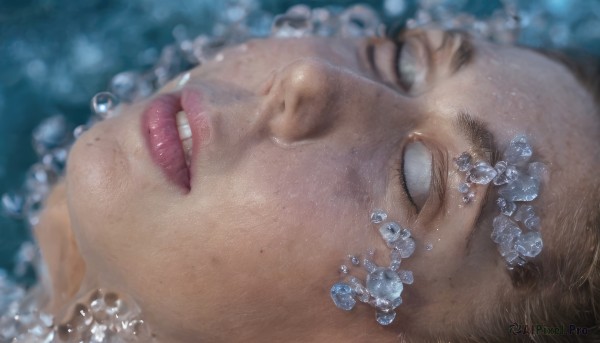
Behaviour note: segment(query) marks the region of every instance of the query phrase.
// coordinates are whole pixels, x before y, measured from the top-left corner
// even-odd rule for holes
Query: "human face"
[[[477,146],[473,133],[458,123],[462,112],[494,134],[496,144],[501,150],[515,134],[526,133],[531,139],[537,159],[550,165],[551,180],[536,203],[545,217],[568,178],[560,166],[573,166],[569,171],[586,178],[585,167],[572,162],[586,159],[582,152],[593,148],[598,130],[591,117],[592,101],[565,68],[535,53],[514,47],[501,46],[435,30],[407,32],[403,58],[414,61],[414,79],[409,72],[398,76],[395,44],[383,39],[352,40],[316,38],[259,40],[225,50],[220,61],[209,62],[191,71],[189,82],[181,89],[177,79],[149,99],[123,108],[120,115],[95,125],[76,142],[70,154],[67,176],[68,201],[73,230],[86,265],[87,280],[130,294],[139,303],[150,326],[162,341],[315,341],[382,336],[398,331],[443,333],[451,325],[465,325],[475,309],[489,308],[494,301],[489,295],[512,288],[506,269],[490,237],[491,225],[484,225],[491,210],[485,203],[486,185],[477,186],[475,202],[465,205],[457,188],[463,176],[455,170],[451,159],[466,150],[485,160],[494,146]],[[360,307],[348,314],[333,307],[328,290],[338,279],[338,269],[348,254],[360,254],[375,248],[377,264],[387,263],[387,248],[368,219],[373,208],[385,208],[390,218],[411,229],[418,246],[414,255],[401,266],[414,272],[414,284],[405,288],[393,331],[378,330],[372,309]],[[174,174],[165,171],[184,156],[178,145],[163,151],[169,158],[159,158],[147,112],[169,112],[172,117],[182,105],[188,113],[193,133],[191,165]],[[426,176],[425,181],[402,180],[403,166]],[[412,147],[426,147],[416,151],[432,164],[403,156]],[[551,239],[542,252],[554,249]]]

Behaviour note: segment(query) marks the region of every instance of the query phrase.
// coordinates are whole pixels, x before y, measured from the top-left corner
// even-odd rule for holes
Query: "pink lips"
[[[152,159],[162,170],[169,180],[181,187],[188,193],[191,189],[191,177],[195,158],[201,147],[210,137],[210,127],[202,107],[202,95],[197,89],[185,89],[179,94],[169,94],[161,95],[152,100],[143,113],[141,122],[143,133],[149,148]],[[193,143],[191,160],[189,169],[186,163],[183,147],[180,140],[176,120],[176,114],[182,110],[186,112],[192,133],[192,139]]]

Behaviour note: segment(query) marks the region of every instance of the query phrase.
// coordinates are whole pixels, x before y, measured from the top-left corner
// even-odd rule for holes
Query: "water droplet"
[[[372,261],[367,258],[366,257],[363,261],[363,265],[366,270],[370,273],[374,271],[377,267]]]
[[[520,236],[521,231],[517,224],[511,220],[508,216],[504,215],[497,215],[493,220],[493,230],[491,236],[492,240],[496,243],[508,242],[513,240],[516,237]]]
[[[540,229],[541,221],[539,217],[537,216],[533,216],[529,218],[528,218],[524,221],[524,225],[530,230],[535,231],[539,231]]]
[[[330,292],[332,299],[337,308],[348,311],[352,310],[356,303],[356,300],[352,297],[352,288],[348,284],[340,282],[333,285]]]
[[[113,115],[115,110],[119,103],[118,97],[109,92],[100,92],[93,97],[91,101],[91,105],[92,111],[103,119],[109,118]]]
[[[474,183],[481,184],[487,184],[491,182],[495,178],[497,174],[496,170],[492,167],[485,161],[478,161],[475,165],[470,171],[469,181]]]
[[[394,249],[398,251],[399,251],[401,259],[402,258],[408,258],[414,253],[416,246],[415,242],[414,241],[411,237],[408,238],[403,240],[399,240],[394,243]]]
[[[496,176],[493,181],[494,185],[501,185],[513,182],[514,181],[518,178],[520,174],[515,165],[508,165],[503,169],[502,173],[498,173]],[[501,163],[502,162],[505,164],[507,163],[503,161],[500,161],[497,165]],[[495,170],[502,170],[502,168],[498,168]]]
[[[505,161],[509,164],[515,165],[519,165],[528,161],[532,155],[532,149],[528,142],[526,135],[518,135],[512,139],[508,146],[503,155]]]
[[[539,189],[540,185],[538,180],[529,176],[521,174],[516,180],[500,187],[498,193],[508,201],[531,201],[538,197]]]
[[[414,281],[414,279],[412,271],[405,270],[401,270],[397,272],[399,276],[401,281],[405,284],[412,284]]]
[[[358,37],[373,36],[377,35],[379,26],[381,25],[378,16],[370,7],[363,5],[355,5],[345,10],[340,16],[340,27],[341,35],[345,37]]]
[[[468,204],[474,201],[476,195],[474,191],[471,191],[462,197],[462,201],[464,204]]]
[[[349,273],[349,269],[348,266],[344,265],[341,265],[340,268],[340,272],[343,274],[347,274]]]
[[[78,138],[88,129],[86,125],[80,125],[76,127],[73,132],[73,136],[76,140]]]
[[[313,31],[313,23],[311,19],[311,11],[309,7],[302,5],[298,5],[289,9],[285,14],[276,16],[273,21],[271,31],[272,37],[300,37],[308,35]]]
[[[377,322],[381,325],[387,325],[391,324],[394,320],[396,316],[396,315],[395,311],[384,312],[379,310],[376,314],[376,318]]]
[[[51,150],[66,144],[69,142],[70,136],[68,125],[65,118],[61,115],[55,115],[44,120],[35,128],[32,135],[34,148],[40,157]]]
[[[515,243],[515,248],[520,255],[527,257],[534,257],[538,255],[541,251],[543,247],[542,239],[540,233],[536,231],[532,232],[529,232],[520,236]]]
[[[384,211],[380,209],[377,209],[372,212],[370,217],[371,223],[376,224],[377,224],[381,223],[387,219],[387,213]]]
[[[387,16],[399,16],[403,14],[406,9],[406,4],[405,0],[385,0],[384,3],[384,10]]]
[[[354,293],[360,302],[366,303],[369,302],[370,296],[367,290],[366,289],[356,277],[351,277],[349,280],[350,286],[351,286]]]
[[[496,202],[496,203],[500,210],[502,214],[503,214],[507,216],[511,216],[515,211],[517,207],[515,203],[506,201],[506,199],[499,197]]]
[[[135,100],[143,98],[151,94],[154,90],[152,83],[148,76],[145,77],[135,72],[130,71],[126,71],[118,74],[113,77],[110,83],[109,90],[120,100],[126,102],[132,102]]]
[[[25,202],[25,198],[22,194],[15,192],[8,192],[3,194],[1,199],[2,203],[3,213],[12,217],[18,218],[22,218]]]
[[[517,210],[514,216],[514,219],[518,221],[523,222],[529,218],[534,217],[535,215],[535,211],[532,205],[520,205]]]
[[[404,239],[409,238],[411,234],[409,230],[400,226],[397,222],[389,222],[380,226],[379,230],[382,237],[389,245],[400,239]]]
[[[472,158],[470,154],[466,152],[463,152],[462,154],[458,156],[455,160],[455,164],[456,164],[459,171],[465,172],[472,168]]]
[[[366,285],[367,289],[372,296],[376,298],[380,298],[392,301],[399,297],[403,290],[403,286],[398,274],[389,268],[377,268],[367,276]]]

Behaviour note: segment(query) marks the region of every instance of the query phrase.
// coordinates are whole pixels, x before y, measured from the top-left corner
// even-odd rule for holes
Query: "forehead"
[[[543,187],[538,203],[542,212],[548,215],[572,199],[566,199],[565,190],[584,187],[594,177],[600,161],[600,120],[592,96],[565,66],[529,49],[510,46],[499,46],[481,41],[475,41],[476,53],[473,63],[444,84],[432,96],[443,100],[441,106],[465,109],[481,119],[494,134],[501,151],[515,135],[523,133],[529,137],[534,149],[534,159],[546,163],[550,172],[550,182]]]
[[[565,66],[538,53],[529,49],[511,46],[501,46],[480,40],[475,40],[475,57],[471,64],[455,75],[441,82],[431,94],[430,100],[436,99],[439,106],[448,109],[467,110],[482,120],[494,134],[501,149],[517,134],[524,133],[531,137],[535,150],[551,164],[564,165],[581,155],[581,150],[597,151],[598,127],[598,118],[594,115],[596,110],[591,96]]]

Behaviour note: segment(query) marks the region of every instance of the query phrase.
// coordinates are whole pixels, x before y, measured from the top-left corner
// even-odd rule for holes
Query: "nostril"
[[[338,73],[336,68],[325,62],[313,59],[302,59],[291,63],[279,72],[271,90],[272,95],[271,99],[278,102],[269,124],[272,134],[281,140],[289,142],[316,137],[327,131],[335,115],[334,106],[336,95],[335,81]]]

